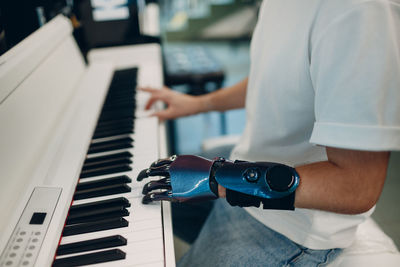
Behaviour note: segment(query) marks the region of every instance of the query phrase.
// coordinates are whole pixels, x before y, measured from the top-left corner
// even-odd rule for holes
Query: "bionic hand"
[[[149,168],[144,170],[138,175],[137,180],[140,181],[150,176],[162,176],[163,178],[155,181],[151,181],[144,185],[143,192],[144,196],[142,202],[146,204],[153,201],[164,200],[175,202],[197,201],[214,199],[218,198],[218,183],[227,189],[227,200],[231,205],[244,207],[253,206],[259,207],[262,202],[264,209],[277,209],[294,210],[294,194],[296,189],[299,184],[299,176],[294,168],[279,163],[263,162],[229,161],[222,158],[217,158],[210,160],[201,157],[190,155],[186,155],[178,156],[174,155],[169,158],[159,160],[153,163]]]

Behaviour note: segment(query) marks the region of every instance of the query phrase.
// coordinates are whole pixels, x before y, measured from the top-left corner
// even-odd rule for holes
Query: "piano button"
[[[123,172],[131,171],[133,169],[128,165],[130,164],[118,164],[120,165],[116,165],[108,166],[104,167],[93,170],[90,170],[82,171],[80,175],[80,178],[85,178],[103,175],[108,174],[112,174],[116,173]]]
[[[73,216],[75,217],[68,216],[68,217],[66,221],[66,225],[70,225],[74,224],[90,222],[107,219],[117,218],[122,217],[126,217],[130,215],[129,211],[128,210],[124,208],[120,208],[110,212],[105,212],[86,216],[82,215],[83,216]]]
[[[72,225],[66,225],[64,228],[62,236],[68,236],[81,234],[101,231],[119,228],[127,227],[129,223],[128,222],[128,221],[121,217],[122,218],[107,219],[98,221]]]
[[[88,151],[88,154],[96,153],[114,150],[133,147],[132,144],[133,140],[130,138],[122,138],[118,139],[109,141],[94,143],[91,144]]]
[[[57,250],[56,254],[57,256],[89,251],[100,249],[110,248],[115,247],[127,245],[127,240],[120,235],[116,235],[112,236],[99,238],[83,241],[60,245]]]
[[[93,264],[97,263],[101,263],[119,260],[125,259],[126,255],[125,252],[124,252],[119,249],[113,249],[111,250],[107,250],[99,252],[92,253],[75,256],[68,257],[57,259],[53,262],[53,267],[60,267],[67,266],[65,267],[74,266],[79,266]]]
[[[128,185],[124,184],[116,184],[118,185],[114,185],[106,186],[98,188],[81,190],[82,191],[76,191],[73,197],[74,200],[78,200],[82,199],[91,198],[109,195],[131,192],[131,188]]]

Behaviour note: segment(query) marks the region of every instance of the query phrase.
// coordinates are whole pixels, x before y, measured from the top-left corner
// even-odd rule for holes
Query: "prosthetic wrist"
[[[275,209],[294,210],[294,193],[299,183],[299,176],[294,168],[282,164],[265,162],[229,161],[222,158],[217,158],[213,160],[209,160],[201,157],[189,155],[182,156],[173,156],[169,158],[156,161],[149,168],[142,171],[138,176],[137,180],[140,181],[149,176],[165,176],[162,179],[151,181],[144,185],[143,190],[144,195],[142,202],[145,204],[158,200],[165,200],[177,202],[198,201],[218,198],[218,184],[226,188],[227,192],[227,201],[233,206],[247,207],[252,206],[259,207],[262,202],[264,209]]]
[[[226,197],[228,202],[233,206],[247,207],[252,206],[259,207],[262,202],[264,209],[294,210],[295,191],[299,183],[299,176],[294,168],[279,163],[261,162],[254,162],[238,161],[232,162],[226,161],[221,167],[217,169],[215,176],[216,182],[227,189]]]

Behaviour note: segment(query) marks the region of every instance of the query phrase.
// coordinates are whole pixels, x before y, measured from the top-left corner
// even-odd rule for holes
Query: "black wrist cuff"
[[[266,199],[258,197],[245,194],[240,192],[234,191],[227,189],[226,192],[226,197],[227,201],[231,206],[248,207],[254,206],[255,207],[259,207],[262,201],[263,205],[263,209],[289,210],[294,210],[295,208],[294,206],[295,194],[294,192],[286,197],[274,199]]]
[[[259,207],[261,199],[259,197],[253,196],[248,195],[243,193],[226,189],[226,199],[228,203],[232,206],[247,207],[256,206],[254,207]]]

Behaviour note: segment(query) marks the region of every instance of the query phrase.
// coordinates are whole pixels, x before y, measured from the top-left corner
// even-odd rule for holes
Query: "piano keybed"
[[[160,204],[155,204],[143,206],[141,202],[142,195],[141,190],[143,184],[135,181],[136,176],[139,171],[147,167],[158,157],[157,130],[157,120],[153,118],[135,118],[136,101],[135,92],[137,71],[136,67],[115,72],[84,163],[63,232],[60,244],[58,248],[53,266],[79,266],[83,265],[100,266],[164,266],[163,239],[161,209]]]

